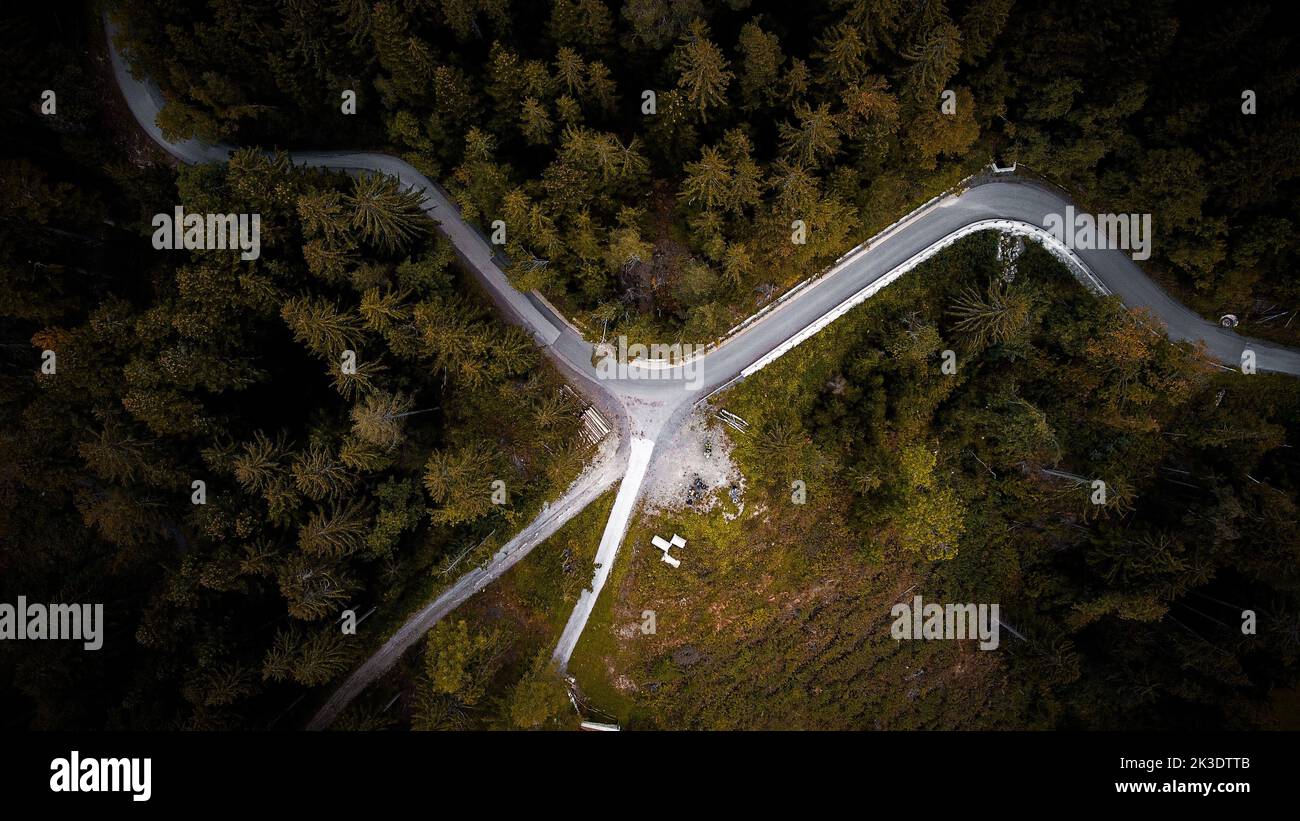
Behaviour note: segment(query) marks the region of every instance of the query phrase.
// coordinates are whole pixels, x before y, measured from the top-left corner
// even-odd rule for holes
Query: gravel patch
[[[720,500],[733,495],[737,505],[743,504],[744,478],[731,458],[732,444],[727,427],[716,421],[707,407],[693,411],[670,440],[659,445],[664,450],[656,455],[643,491],[647,511],[678,510],[689,507],[701,513],[713,510]],[[711,445],[710,452],[706,454],[706,443]]]

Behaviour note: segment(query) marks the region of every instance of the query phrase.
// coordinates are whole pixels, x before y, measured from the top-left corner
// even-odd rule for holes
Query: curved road
[[[1300,351],[1244,337],[1204,319],[1170,297],[1121,250],[1067,250],[1043,228],[1046,215],[1063,213],[1069,201],[1056,193],[1011,177],[992,179],[932,201],[843,257],[835,266],[748,321],[705,354],[683,364],[635,362],[618,375],[603,375],[592,362],[593,346],[542,299],[513,289],[496,254],[478,231],[466,223],[444,190],[405,162],[379,152],[292,152],[293,163],[347,171],[383,173],[426,195],[426,208],[452,243],[463,264],[481,283],[495,303],[524,328],[589,398],[617,420],[621,438],[616,454],[605,458],[499,552],[487,566],[472,571],[412,619],[340,687],[308,726],[314,729],[326,727],[344,706],[446,613],[511,566],[622,475],[623,480],[597,554],[591,586],[585,590],[557,646],[555,660],[564,666],[617,554],[657,439],[676,428],[699,398],[761,368],[921,262],[962,237],[983,229],[1016,233],[1038,241],[1063,260],[1083,283],[1096,292],[1117,294],[1128,307],[1149,309],[1172,339],[1203,342],[1209,355],[1230,367],[1239,368],[1243,350],[1254,350],[1257,370],[1300,375]],[[191,140],[167,142],[155,121],[164,99],[154,83],[133,77],[114,41],[116,28],[105,18],[116,81],[138,124],[168,153],[185,163],[226,162],[233,148]]]

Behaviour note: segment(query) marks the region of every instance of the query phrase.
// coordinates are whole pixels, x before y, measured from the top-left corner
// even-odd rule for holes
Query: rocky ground
[[[701,512],[709,511],[726,495],[731,494],[737,506],[743,502],[744,479],[731,457],[732,441],[728,435],[729,429],[712,416],[710,409],[706,406],[694,412],[671,438],[661,442],[647,478],[643,498],[647,512],[679,509],[690,506]]]

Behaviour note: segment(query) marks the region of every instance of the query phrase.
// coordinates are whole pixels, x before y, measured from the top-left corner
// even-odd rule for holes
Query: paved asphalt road
[[[1119,249],[1063,252],[1043,229],[1046,214],[1063,214],[1069,202],[1057,193],[1013,177],[993,179],[937,200],[844,257],[836,266],[684,368],[634,363],[623,377],[603,378],[592,361],[593,347],[537,296],[512,288],[491,247],[474,227],[465,222],[444,191],[405,162],[382,153],[340,152],[293,152],[293,163],[348,171],[385,173],[426,194],[426,207],[455,247],[462,262],[480,281],[496,304],[526,329],[585,394],[615,420],[621,441],[614,456],[594,466],[550,509],[523,530],[484,567],[473,570],[414,617],[340,687],[308,726],[315,729],[326,727],[346,704],[446,613],[512,565],[626,472],[630,454],[636,468],[620,488],[619,501],[602,538],[600,562],[556,649],[556,659],[566,662],[616,556],[657,439],[677,426],[697,400],[724,384],[752,373],[952,241],[982,227],[1019,233],[1052,247],[1091,287],[1118,295],[1127,306],[1151,310],[1173,340],[1204,341],[1209,354],[1229,367],[1238,367],[1247,347],[1255,352],[1257,370],[1300,375],[1300,351],[1244,337],[1201,318],[1170,297]],[[132,76],[120,52],[110,47],[117,82],[137,122],[162,148],[184,163],[225,162],[233,148],[190,140],[170,144],[155,122],[163,101],[156,85]],[[114,27],[106,21],[111,47]]]

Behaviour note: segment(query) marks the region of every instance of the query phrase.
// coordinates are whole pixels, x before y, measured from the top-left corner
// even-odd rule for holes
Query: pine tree
[[[624,37],[623,44],[627,49],[658,51],[669,45],[679,32],[694,20],[703,16],[704,10],[701,0],[629,0],[623,6],[621,15],[632,27],[632,35]]]
[[[841,21],[832,26],[817,42],[819,49],[816,55],[821,60],[823,67],[823,82],[831,88],[851,85],[858,82],[867,69],[865,60],[866,48],[856,27],[846,22]]]
[[[358,438],[348,437],[340,448],[339,456],[341,461],[350,468],[363,473],[373,473],[387,468],[392,461],[379,446]]]
[[[384,94],[386,98],[422,102],[427,100],[436,62],[430,45],[409,32],[407,19],[394,3],[376,3],[369,18],[373,45],[380,65],[387,74],[380,91],[391,90]]]
[[[808,214],[814,209],[820,197],[818,181],[804,166],[781,159],[772,165],[769,187],[776,192],[777,209],[782,216],[795,216],[806,219]]]
[[[363,544],[368,522],[360,504],[354,501],[346,505],[334,504],[329,510],[319,509],[312,513],[307,523],[298,529],[298,547],[307,554],[329,556],[335,558],[349,555],[359,549]]]
[[[494,460],[483,443],[477,443],[468,447],[454,451],[440,450],[432,453],[426,465],[424,485],[430,497],[439,507],[431,512],[435,521],[452,526],[473,521],[485,515],[492,507],[490,492]]]
[[[543,397],[540,401],[533,404],[533,423],[543,430],[548,430],[558,427],[566,420],[576,417],[576,411],[571,402],[562,394],[556,393]]]
[[[363,174],[353,179],[353,192],[343,198],[351,208],[351,226],[359,232],[362,239],[375,245],[384,252],[401,251],[417,238],[429,232],[430,222],[422,207],[424,196],[419,192],[401,189],[397,179],[375,174]]]
[[[618,100],[615,82],[612,78],[609,70],[601,61],[593,60],[587,64],[587,78],[585,84],[587,91],[584,101],[594,102],[604,114],[612,114],[617,108]]]
[[[296,627],[291,626],[288,630],[278,629],[271,645],[265,653],[262,668],[262,680],[281,682],[288,680],[292,677],[294,662],[300,640]]]
[[[491,679],[501,667],[505,645],[505,636],[499,629],[477,632],[471,637],[466,620],[457,620],[454,624],[444,619],[427,636],[425,654],[425,673],[434,691],[454,698],[463,705],[474,706],[484,697]]]
[[[146,451],[151,443],[139,442],[124,429],[115,425],[107,425],[95,438],[78,444],[78,452],[89,468],[102,478],[111,482],[130,483],[146,470]]]
[[[549,144],[554,125],[545,105],[535,98],[530,96],[524,99],[520,112],[519,123],[520,131],[530,144],[541,145]]]
[[[608,6],[600,0],[554,0],[548,26],[551,37],[561,44],[581,47],[587,51],[600,50],[611,41],[613,30],[613,21]]]
[[[333,363],[339,362],[343,350],[356,350],[361,334],[359,324],[353,316],[339,311],[336,307],[322,300],[298,296],[285,302],[281,310],[281,315],[294,334],[295,339],[306,344],[311,351]]]
[[[328,626],[313,633],[301,644],[298,655],[293,666],[293,678],[300,683],[310,688],[329,682],[349,668],[353,653],[346,636],[336,628]]]
[[[562,47],[557,53],[556,62],[556,76],[570,95],[581,97],[586,89],[586,67],[580,55],[571,49]]]
[[[376,286],[365,291],[362,296],[358,311],[366,325],[372,331],[385,332],[397,325],[403,325],[411,320],[411,312],[406,302],[411,293],[406,290],[382,290]]]
[[[928,170],[935,168],[940,155],[959,157],[965,154],[979,137],[979,127],[975,117],[973,96],[967,88],[957,88],[956,92],[956,112],[952,114],[942,113],[938,105],[924,106],[907,125],[906,143],[912,148],[913,158],[918,167]]]
[[[885,57],[885,52],[895,48],[895,38],[903,26],[905,0],[858,0],[847,7],[848,21],[854,25],[863,37],[869,58],[877,63]],[[944,5],[941,3],[927,3],[926,5]]]
[[[688,203],[708,208],[720,207],[730,196],[731,168],[718,147],[703,147],[699,161],[687,162],[684,168],[685,176],[679,196]]]
[[[412,413],[413,399],[401,393],[391,393],[376,391],[369,394],[351,409],[352,431],[361,440],[386,450],[397,447],[404,439],[401,419]]]
[[[568,692],[560,675],[543,650],[534,660],[532,667],[516,685],[510,700],[509,713],[514,726],[524,729],[536,729],[552,722],[565,710],[568,702]]]
[[[307,497],[318,501],[326,498],[337,499],[352,488],[354,476],[342,463],[335,459],[330,449],[322,443],[316,442],[296,457],[292,463],[291,470],[296,487]]]
[[[796,106],[795,113],[799,123],[797,128],[785,123],[780,124],[780,134],[784,151],[797,162],[808,167],[816,167],[823,161],[834,157],[840,146],[839,130],[827,104],[823,103],[815,109],[805,106]]]
[[[920,36],[914,46],[904,51],[903,56],[912,63],[904,71],[904,91],[915,100],[937,99],[939,92],[957,71],[961,54],[961,31],[954,25],[946,21]]]
[[[746,279],[752,269],[752,260],[745,243],[736,243],[728,246],[723,261],[723,274],[732,287],[739,287]]]
[[[329,248],[336,247],[347,238],[348,222],[340,192],[333,190],[321,190],[312,188],[297,198],[297,212],[303,227],[304,235],[308,237],[321,237]]]
[[[386,365],[374,358],[360,358],[353,367],[345,370],[340,362],[330,364],[326,373],[331,377],[333,386],[344,399],[352,400],[369,393],[376,389],[375,379],[382,373],[388,370]]]
[[[967,9],[960,22],[963,48],[962,61],[972,64],[978,63],[989,53],[994,41],[1004,28],[1015,0],[978,0]]]
[[[759,107],[772,98],[779,79],[779,73],[785,58],[781,50],[778,36],[764,31],[757,23],[750,21],[742,27],[739,36],[737,49],[741,54],[741,65],[740,86],[744,107],[751,110]]]
[[[273,441],[260,430],[255,432],[252,441],[244,443],[242,452],[234,458],[233,463],[235,478],[244,489],[254,492],[260,492],[267,488],[283,470],[281,460],[285,455],[285,443],[282,435]]]
[[[314,621],[327,616],[340,604],[345,603],[355,590],[355,585],[332,564],[302,553],[293,553],[281,567],[278,574],[279,590],[289,605],[289,615],[304,621]],[[339,633],[337,627],[330,627],[335,633]]]
[[[972,288],[966,288],[947,313],[958,319],[955,327],[975,349],[983,348],[987,343],[1005,343],[1025,327],[1032,303],[1028,296],[1021,292],[1008,287],[1000,277],[994,277],[989,282],[984,297]]]
[[[707,121],[708,110],[725,104],[727,86],[734,75],[728,69],[728,62],[718,47],[710,41],[707,25],[701,20],[696,19],[691,25],[688,33],[674,50],[672,62],[678,73],[677,87],[684,94],[687,101],[697,112],[703,121]]]
[[[889,93],[887,80],[880,76],[869,76],[862,82],[846,88],[841,99],[844,109],[838,121],[846,136],[853,139],[873,137],[881,144],[898,129],[900,107],[897,99]]]
[[[502,376],[513,376],[526,373],[538,365],[537,346],[523,329],[513,325],[506,328],[493,346],[491,354],[491,361]]]

